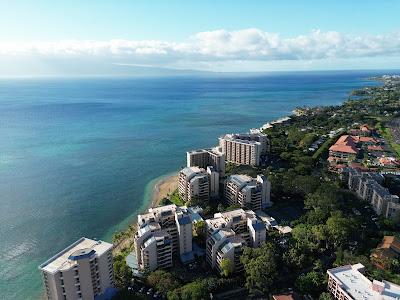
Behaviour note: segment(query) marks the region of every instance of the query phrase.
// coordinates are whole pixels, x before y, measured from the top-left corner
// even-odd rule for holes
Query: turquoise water
[[[223,133],[244,131],[289,114],[294,107],[301,105],[324,105],[341,103],[352,89],[371,83],[363,79],[380,72],[324,72],[320,73],[286,73],[252,77],[197,77],[154,78],[0,79],[0,299],[33,299],[41,295],[41,281],[37,266],[49,257],[82,236],[109,239],[114,231],[127,225],[137,213],[145,207],[155,179],[174,171],[185,164],[185,151],[194,148],[211,146],[217,143],[217,137]]]

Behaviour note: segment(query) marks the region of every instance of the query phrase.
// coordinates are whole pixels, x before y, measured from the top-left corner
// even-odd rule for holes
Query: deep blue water
[[[219,135],[228,132],[246,131],[252,127],[259,127],[266,122],[289,114],[294,107],[301,105],[319,105],[338,104],[345,100],[351,90],[366,85],[377,84],[364,79],[381,72],[324,72],[320,73],[288,73],[251,77],[186,77],[162,78],[0,79],[0,299],[30,299],[40,296],[42,285],[37,265],[81,236],[109,239],[114,230],[124,227],[145,205],[146,196],[151,188],[149,182],[167,173],[173,172],[185,164],[185,150],[215,145]]]

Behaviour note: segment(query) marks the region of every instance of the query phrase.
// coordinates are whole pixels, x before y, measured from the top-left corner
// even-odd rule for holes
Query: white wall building
[[[344,300],[348,300],[352,299],[357,300],[395,300],[400,299],[400,286],[384,280],[382,282],[376,280],[370,281],[364,274],[364,267],[361,263],[353,265],[348,265],[330,269],[327,272],[329,277],[328,282],[328,289],[334,298],[335,299]]]
[[[253,178],[246,175],[239,175],[235,174],[227,177],[225,181],[224,188],[224,196],[229,205],[239,204],[242,207],[246,207],[255,211],[264,208],[268,207],[272,205],[270,198],[271,188],[271,184],[264,175],[258,175],[257,178]]]
[[[139,270],[148,270],[153,271],[158,268],[167,268],[172,266],[172,260],[174,255],[179,255],[183,263],[193,260],[192,235],[192,224],[202,219],[199,214],[201,208],[188,207],[177,207],[175,204],[163,206],[149,209],[148,213],[144,214],[138,215],[138,230],[134,238],[135,250]]]
[[[214,171],[213,167],[208,167],[207,170],[201,168],[194,166],[196,167],[187,167],[182,169],[179,174],[179,178],[178,191],[181,198],[186,202],[196,198],[200,200],[208,201],[210,199],[210,195],[218,195],[219,187],[219,177],[218,173]]]
[[[54,300],[63,300],[94,299],[96,296],[104,294],[108,288],[112,288],[114,284],[113,270],[112,251],[113,245],[105,242],[92,240],[85,238],[81,238],[39,266],[43,276],[46,298]]]
[[[266,226],[257,216],[252,210],[245,211],[242,209],[238,209],[232,211],[214,214],[214,218],[208,219],[206,221],[207,230],[206,253],[206,261],[212,268],[221,271],[220,264],[224,258],[231,260],[233,268],[232,272],[240,272],[242,268],[239,257],[244,246],[253,247],[260,247],[262,243],[266,241]]]
[[[232,162],[238,164],[258,166],[265,160],[270,149],[269,139],[268,139],[267,135],[259,133],[258,134],[250,133],[245,134],[227,134],[219,138],[219,145],[223,154],[228,162]]]
[[[369,202],[373,207],[375,211],[378,215],[383,215],[386,219],[394,216],[400,212],[400,201],[398,196],[390,194],[389,190],[383,187],[381,184],[383,181],[383,176],[377,173],[361,172],[350,167],[349,172],[348,185],[349,189],[357,193],[359,197]]]
[[[197,167],[205,169],[211,165],[217,173],[218,172],[221,177],[225,176],[225,156],[216,146],[215,148],[205,149],[192,150],[187,152],[187,167],[193,167],[197,166]]]

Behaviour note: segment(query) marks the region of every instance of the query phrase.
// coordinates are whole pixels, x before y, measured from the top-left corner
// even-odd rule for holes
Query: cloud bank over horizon
[[[153,40],[127,40],[115,39],[106,41],[84,40],[71,40],[27,42],[0,42],[0,54],[1,62],[29,62],[27,66],[33,66],[37,63],[52,65],[56,69],[57,62],[83,64],[87,61],[100,61],[104,63],[116,65],[139,65],[144,66],[217,71],[262,71],[265,66],[277,64],[289,66],[294,62],[306,65],[316,61],[324,61],[333,62],[337,60],[342,62],[357,60],[369,61],[378,58],[394,58],[397,63],[400,56],[400,32],[390,34],[354,36],[333,31],[325,32],[315,30],[306,35],[300,35],[293,37],[282,37],[277,33],[272,33],[253,28],[234,31],[219,30],[200,32],[181,42]],[[0,65],[0,74],[5,74]]]

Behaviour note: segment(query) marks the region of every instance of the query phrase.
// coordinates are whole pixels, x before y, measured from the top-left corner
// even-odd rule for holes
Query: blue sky
[[[135,65],[220,71],[267,71],[271,70],[373,68],[399,68],[400,46],[400,1],[293,1],[151,1],[103,1],[99,0],[75,1],[0,1],[0,53],[11,74],[16,69],[20,73],[41,73],[44,66],[56,73],[59,64],[79,62],[80,65],[100,62],[112,64],[116,68],[121,65]],[[8,73],[0,67],[0,76]],[[25,67],[17,65],[19,61],[24,63]],[[90,72],[90,66],[84,72]]]

